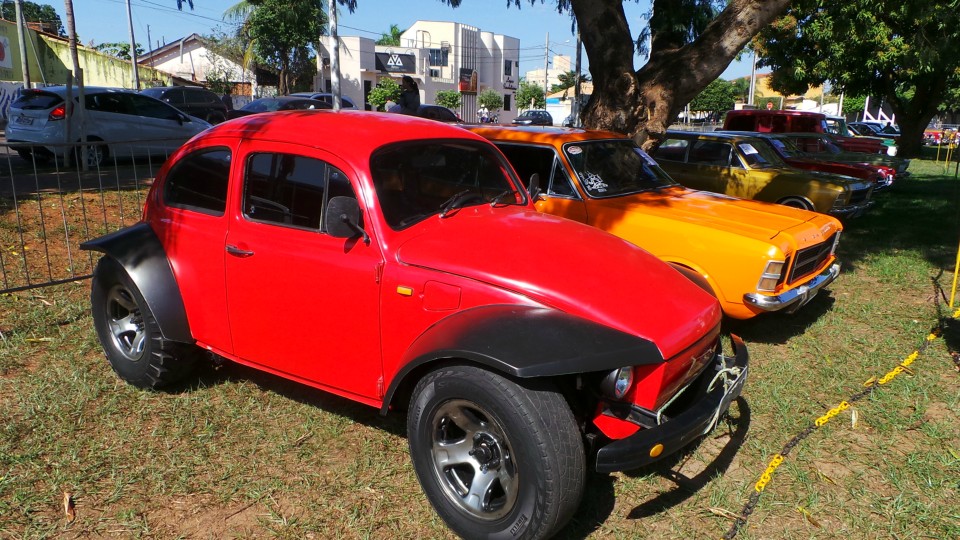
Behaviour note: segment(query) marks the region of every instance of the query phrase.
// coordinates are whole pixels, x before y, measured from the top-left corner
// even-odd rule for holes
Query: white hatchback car
[[[85,90],[85,120],[87,141],[95,142],[86,148],[87,162],[92,165],[102,164],[109,158],[132,158],[150,155],[168,155],[190,138],[210,127],[209,123],[187,115],[173,107],[156,99],[129,90],[88,86]],[[66,109],[66,86],[25,90],[9,107],[6,140],[24,159],[62,157],[81,140],[76,111],[68,121]]]

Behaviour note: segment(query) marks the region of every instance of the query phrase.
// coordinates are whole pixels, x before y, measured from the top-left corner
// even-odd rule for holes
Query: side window
[[[139,116],[158,119],[169,120],[175,120],[178,116],[178,112],[162,102],[143,96],[134,94],[131,94],[124,97],[131,102],[131,113]]]
[[[131,106],[128,100],[122,99],[122,94],[106,93],[90,94],[85,96],[85,106],[86,110],[122,114],[132,114]]]
[[[689,141],[682,139],[665,139],[655,150],[652,155],[657,160],[684,162],[686,159],[687,150],[689,145]]]
[[[181,89],[171,89],[164,94],[163,101],[173,104],[175,106],[184,104],[184,91]]]
[[[522,183],[528,187],[531,176],[535,173],[539,175],[541,188],[544,194],[552,196],[576,197],[577,195],[564,169],[556,157],[556,153],[553,148],[510,144],[497,144],[498,148],[502,151],[516,171]]]
[[[292,154],[263,153],[252,155],[248,158],[244,181],[243,216],[255,221],[320,231],[323,209],[329,197],[338,196],[356,197],[344,173],[321,160]]]
[[[181,159],[167,174],[162,194],[164,203],[168,206],[186,209],[219,216],[225,212],[231,157],[229,149],[217,148],[200,150]]]
[[[554,159],[553,174],[552,172],[550,183],[548,190],[548,195],[575,198],[579,198],[569,178],[565,169],[562,165],[559,159]]]
[[[721,166],[725,167],[730,165],[730,159],[732,147],[729,143],[713,141],[696,141],[691,148],[689,158],[689,162],[703,165],[717,166]]]

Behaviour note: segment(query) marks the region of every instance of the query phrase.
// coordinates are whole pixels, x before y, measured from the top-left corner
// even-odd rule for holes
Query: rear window
[[[24,93],[11,104],[11,106],[22,110],[44,110],[52,108],[64,102],[60,95],[48,92],[32,90]]]

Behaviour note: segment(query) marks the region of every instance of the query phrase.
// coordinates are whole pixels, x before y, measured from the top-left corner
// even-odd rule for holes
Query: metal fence
[[[145,195],[156,173],[168,155],[182,143],[182,140],[137,141],[136,145],[118,151],[102,142],[90,142],[82,147],[78,144],[32,147],[0,142],[0,280],[0,293],[9,293],[89,278],[98,256],[78,249],[80,243],[135,223],[140,219]],[[82,155],[88,157],[85,165],[78,159]]]

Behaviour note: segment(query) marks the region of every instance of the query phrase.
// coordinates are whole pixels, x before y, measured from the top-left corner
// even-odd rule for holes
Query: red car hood
[[[528,210],[515,212],[483,206],[465,208],[445,218],[433,217],[422,223],[422,233],[403,243],[397,252],[400,262],[481,281],[525,295],[542,304],[648,339],[658,347],[664,358],[675,356],[720,323],[721,311],[716,300],[659,259],[632,244],[597,229],[565,219]]]
[[[814,170],[849,176],[866,180],[872,180],[877,171],[869,167],[857,164],[851,164],[802,158],[792,158],[784,160],[790,165],[801,169]]]

